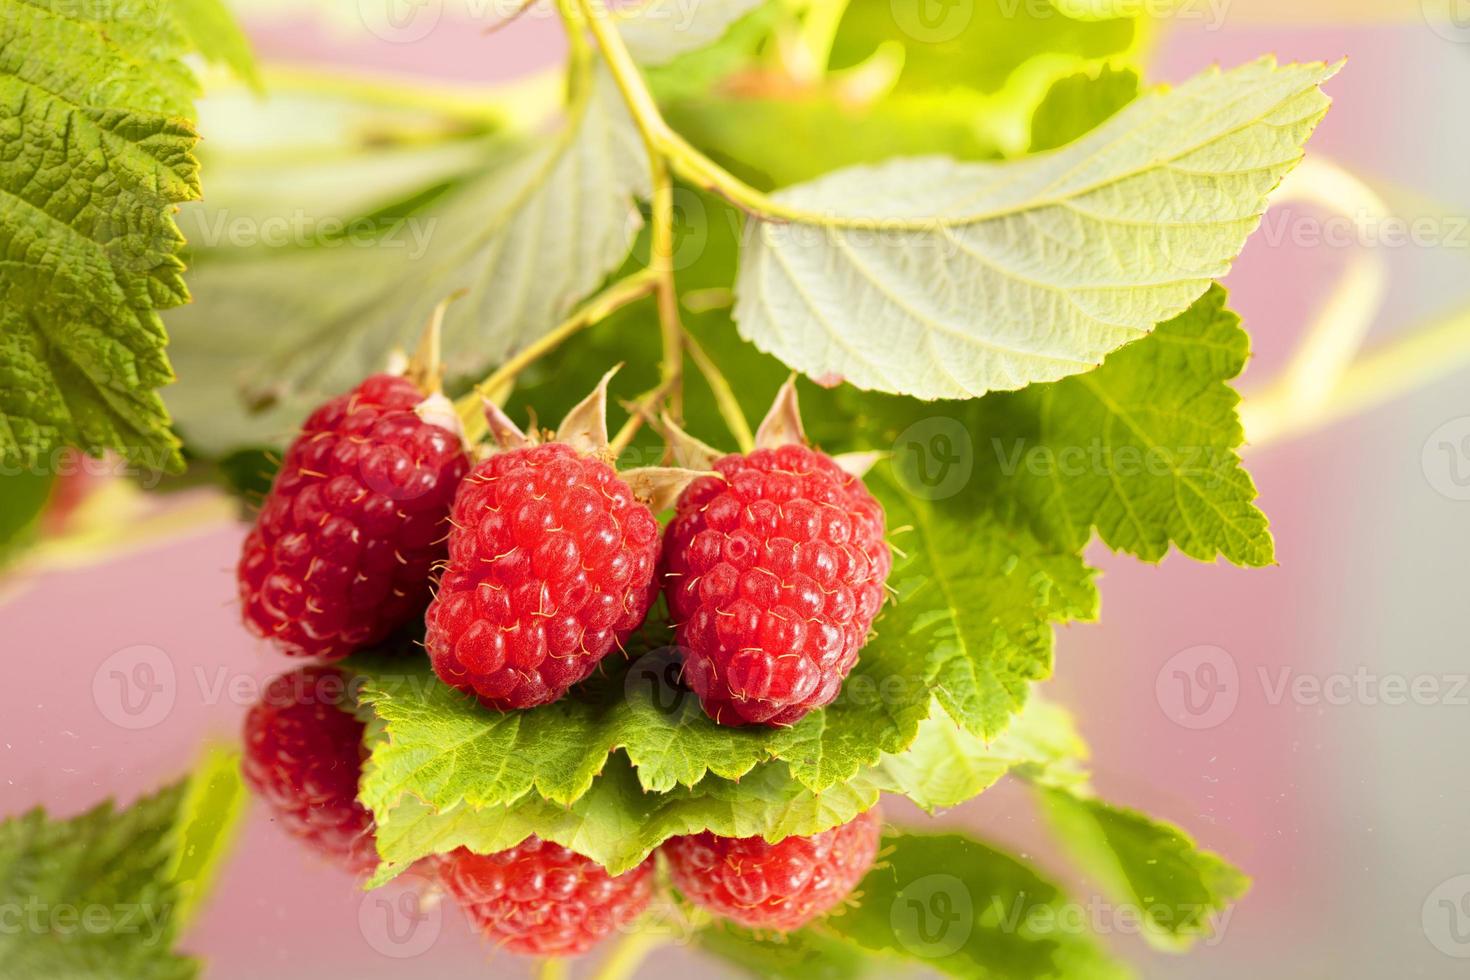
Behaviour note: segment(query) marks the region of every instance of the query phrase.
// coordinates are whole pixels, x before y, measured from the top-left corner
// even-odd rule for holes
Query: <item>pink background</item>
[[[1466,964],[1435,949],[1420,921],[1424,901],[1442,881],[1470,871],[1470,781],[1464,777],[1470,705],[1272,704],[1257,671],[1283,668],[1319,676],[1356,670],[1451,679],[1467,671],[1465,576],[1470,505],[1441,496],[1421,462],[1421,448],[1437,426],[1470,412],[1461,373],[1322,432],[1246,454],[1277,535],[1279,566],[1251,572],[1171,558],[1156,568],[1092,550],[1103,575],[1103,623],[1063,630],[1052,696],[1074,709],[1093,748],[1098,787],[1108,797],[1178,821],[1253,873],[1257,883],[1216,944],[1182,959],[1159,957],[1128,936],[1110,940],[1149,977],[1464,977]],[[243,531],[222,525],[177,543],[98,567],[31,580],[0,609],[11,673],[0,689],[0,812],[7,816],[37,804],[70,814],[111,793],[126,799],[186,770],[204,738],[234,739],[248,700],[211,697],[218,678],[264,678],[288,665],[248,638],[237,624],[231,569]],[[1215,61],[1229,66],[1271,51],[1286,59],[1351,58],[1328,92],[1337,100],[1311,149],[1376,181],[1391,199],[1404,190],[1462,215],[1470,205],[1463,99],[1470,86],[1470,44],[1453,44],[1414,19],[1364,27],[1254,25],[1248,13],[1210,33],[1183,23],[1166,33],[1153,70],[1158,79],[1180,79]],[[385,955],[369,896],[285,839],[257,806],[211,902],[185,942],[217,977],[403,976],[405,964],[436,976],[525,975],[526,965],[484,949],[451,907],[431,948],[408,961]],[[329,42],[340,60],[471,79],[510,76],[556,57],[560,38],[543,20],[488,38],[442,30],[424,44],[345,46],[297,22],[257,30],[262,53],[283,59],[317,57]],[[1227,282],[1257,346],[1245,387],[1265,380],[1279,365],[1343,266],[1341,253],[1255,240]],[[1374,328],[1374,342],[1470,297],[1470,254],[1462,247],[1393,249],[1388,301]],[[1224,648],[1239,667],[1239,702],[1230,717],[1212,729],[1190,730],[1172,722],[1155,698],[1155,680],[1171,656],[1203,644]],[[94,677],[109,655],[139,643],[160,649],[178,681],[173,709],[158,726],[133,732],[112,723],[93,694]],[[1068,876],[1024,795],[1006,786],[942,818],[1025,850],[1061,877]],[[689,954],[672,948],[649,960],[648,975],[675,975]]]

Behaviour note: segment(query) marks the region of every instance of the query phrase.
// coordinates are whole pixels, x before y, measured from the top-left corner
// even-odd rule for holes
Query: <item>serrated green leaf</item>
[[[8,150],[0,156],[0,251],[11,259],[0,282],[0,455],[30,468],[64,445],[77,445],[94,454],[110,448],[151,469],[178,468],[180,460],[157,389],[172,379],[158,310],[187,301],[179,252],[182,241],[171,215],[177,204],[200,196],[192,117],[197,81],[181,59],[190,46],[165,0],[83,5],[50,0],[0,0],[0,134]]]
[[[871,480],[871,484],[886,509],[890,528],[913,528],[908,534],[894,533],[895,543],[904,556],[897,558],[889,583],[897,592],[897,607],[922,610],[925,631],[910,649],[910,657],[923,663],[927,685],[954,719],[974,734],[992,736],[1004,729],[1011,715],[1024,705],[1030,683],[1049,676],[1052,665],[1052,621],[1095,618],[1098,600],[1091,572],[1074,549],[1062,549],[1043,543],[1025,529],[1007,526],[988,511],[966,512],[963,508],[913,497],[888,480]]]
[[[981,447],[981,457],[993,470],[984,485],[1033,516],[1039,535],[1073,549],[1084,547],[1094,527],[1109,546],[1153,562],[1162,558],[1172,544],[1193,558],[1210,562],[1219,554],[1240,565],[1259,566],[1273,562],[1274,548],[1266,517],[1254,504],[1257,492],[1236,451],[1244,437],[1236,411],[1240,398],[1228,383],[1244,368],[1250,344],[1237,316],[1226,308],[1226,292],[1216,285],[1182,315],[1161,325],[1152,336],[1111,355],[1101,369],[1085,375],[988,400],[983,429],[991,445]]]
[[[1058,151],[999,164],[961,163],[942,158],[916,158],[847,169],[775,194],[779,222],[751,217],[736,292],[735,320],[746,339],[812,377],[925,398],[968,397],[1073,375],[1097,366],[1106,354],[1187,308],[1230,264],[1266,207],[1266,195],[1292,167],[1329,102],[1319,87],[1337,68],[1319,64],[1283,66],[1265,59],[1228,72],[1206,72],[1172,91],[1146,94],[1077,142]]]
[[[372,786],[385,728],[381,715],[370,722],[368,739],[372,752],[365,770],[362,798],[375,815],[381,865],[373,884],[385,883],[417,859],[461,846],[486,853],[511,847],[531,834],[554,840],[619,872],[635,865],[668,837],[708,830],[727,836],[761,836],[773,841],[795,834],[813,834],[849,820],[874,805],[882,793],[901,794],[928,810],[953,806],[980,793],[1011,769],[1022,768],[1029,773],[1058,773],[1048,780],[1064,785],[1083,748],[1066,713],[1048,706],[1021,713],[1008,733],[989,744],[960,730],[942,714],[921,726],[914,743],[902,753],[883,755],[875,766],[858,770],[852,778],[815,793],[795,778],[783,760],[759,764],[736,781],[708,775],[693,787],[677,786],[662,794],[645,791],[632,764],[621,753],[607,758],[602,772],[569,807],[528,791],[510,804],[477,807],[466,801],[440,806],[408,791],[388,800]]]
[[[1214,853],[1198,848],[1184,830],[1165,822],[1069,790],[1041,789],[1041,796],[1053,827],[1079,864],[1113,899],[1138,911],[1144,925],[1142,935],[1152,945],[1168,951],[1185,951],[1198,940],[1213,935],[1222,913],[1249,890],[1249,878]]]
[[[0,906],[20,911],[19,928],[0,929],[0,960],[8,977],[112,978],[121,976],[165,980],[195,976],[199,964],[171,951],[189,905],[199,900],[202,870],[229,840],[229,821],[213,819],[218,812],[200,802],[214,796],[186,780],[117,811],[109,801],[69,820],[52,820],[39,808],[0,823]],[[212,762],[204,772],[218,772]]]
[[[1090,73],[1078,73],[1059,80],[1053,84],[1033,116],[1030,148],[1033,153],[1057,148],[1079,138],[1109,118],[1137,97],[1139,89],[1139,76],[1130,69],[1115,69],[1105,66],[1095,76]]]
[[[894,834],[885,836],[881,863],[860,883],[856,905],[804,931],[828,940],[840,940],[868,951],[897,966],[902,963],[972,980],[1098,980],[1129,976],[1127,969],[1109,957],[1091,933],[1076,928],[1067,895],[1028,865],[972,839],[957,834]]]
[[[393,220],[372,224],[373,233],[317,240],[303,247],[228,249],[201,258],[191,281],[197,302],[170,317],[181,378],[168,398],[192,444],[211,454],[280,440],[317,404],[380,369],[394,346],[411,350],[431,308],[461,287],[469,292],[448,309],[443,330],[445,366],[450,377],[480,376],[487,366],[552,329],[626,257],[641,222],[635,200],[648,194],[647,155],[611,77],[600,67],[561,128],[542,138],[513,142],[496,138],[484,147],[479,170],[405,201],[381,201]],[[216,217],[205,212],[199,224],[209,228]]]

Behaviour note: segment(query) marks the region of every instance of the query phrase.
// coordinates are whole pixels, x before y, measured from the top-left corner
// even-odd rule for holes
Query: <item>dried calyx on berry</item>
[[[868,453],[834,458],[806,444],[793,380],[786,382],[758,431],[752,453],[723,455],[664,422],[669,440],[679,458],[711,464],[720,476],[697,480],[680,497],[664,543],[664,587],[684,661],[683,676],[713,720],[725,725],[791,725],[813,709],[830,703],[855,663],[883,601],[886,580],[892,565],[883,509],[860,480],[877,456]]]
[[[332,661],[386,639],[392,632],[418,618],[430,600],[430,571],[444,557],[449,507],[458,484],[470,466],[462,430],[452,404],[439,390],[439,336],[444,304],[439,305],[412,360],[397,354],[391,372],[371,376],[350,392],[330,400],[313,412],[289,448],[243,548],[237,574],[244,624],[288,654]]]
[[[485,405],[490,431],[498,445],[465,478],[453,506],[448,559],[426,618],[426,645],[437,675],[452,686],[474,693],[484,704],[501,710],[525,708],[557,700],[641,625],[657,592],[656,571],[660,530],[655,517],[692,481],[708,473],[661,467],[614,471],[605,418],[609,373],[586,400],[572,409],[554,433],[526,435],[493,402]]]

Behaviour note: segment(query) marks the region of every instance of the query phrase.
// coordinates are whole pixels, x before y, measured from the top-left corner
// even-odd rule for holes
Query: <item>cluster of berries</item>
[[[493,404],[485,410],[498,447],[475,462],[451,402],[410,376],[378,375],[314,411],[290,448],[244,547],[237,575],[245,623],[286,653],[330,664],[419,620],[436,675],[497,711],[524,709],[558,700],[642,625],[660,590],[666,595],[684,657],[684,677],[716,723],[788,725],[835,698],[872,626],[891,565],[882,509],[856,474],[804,442],[792,384],[783,388],[750,453],[722,455],[669,428],[705,469],[614,470],[605,419],[607,377],[550,435],[524,434]],[[356,799],[364,726],[338,703],[291,695],[333,674],[330,667],[309,667],[274,683],[246,720],[247,777],[289,828],[357,871],[372,864],[372,818]],[[541,954],[575,953],[641,911],[651,893],[651,863],[616,878],[582,856],[534,838],[498,855],[456,853],[441,859],[440,879],[484,928],[510,949]],[[789,930],[841,903],[872,862],[878,833],[876,816],[822,834],[773,843],[699,835],[670,842],[664,849],[680,889],[695,901],[747,924]],[[675,516],[662,535],[655,515],[672,506]]]

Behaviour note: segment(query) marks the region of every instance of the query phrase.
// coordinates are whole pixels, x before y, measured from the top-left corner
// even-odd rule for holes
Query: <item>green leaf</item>
[[[864,61],[881,45],[898,41],[904,45],[906,57],[897,85],[900,92],[943,90],[961,86],[988,93],[1000,89],[1039,54],[1074,71],[1079,62],[1123,54],[1135,45],[1140,22],[1123,16],[1091,21],[1067,16],[1051,5],[997,0],[975,0],[926,8],[923,4],[888,0],[852,0],[847,4],[832,46],[832,68],[842,69]]]
[[[238,793],[238,779],[221,767],[233,765],[233,757],[221,756],[205,764],[203,785],[185,780],[118,812],[109,801],[70,820],[52,820],[39,808],[0,823],[0,906],[21,910],[20,928],[0,930],[0,957],[8,976],[182,978],[195,976],[197,962],[172,953],[172,945],[207,879],[203,869],[214,865],[234,823],[222,802]]]
[[[898,593],[896,609],[916,609],[923,624],[907,654],[924,664],[926,683],[953,718],[970,732],[989,737],[1003,730],[1010,716],[1024,704],[1030,683],[1051,675],[1053,646],[1052,621],[1096,618],[1098,602],[1092,571],[1083,563],[1075,547],[1058,548],[1035,538],[1029,531],[1000,522],[991,511],[976,512],[907,494],[891,482],[874,480],[873,487],[887,511],[890,528],[913,528],[908,534],[894,533],[895,546],[906,556],[897,559],[889,583]]]
[[[857,905],[797,934],[802,943],[808,933],[826,940],[841,940],[897,964],[926,968],[949,976],[1003,980],[1066,978],[1093,980],[1128,976],[1128,971],[1109,957],[1089,931],[1078,929],[1074,906],[1063,892],[1028,865],[961,834],[894,834],[885,837],[881,863],[859,884]]]
[[[55,479],[50,475],[23,470],[0,476],[0,495],[5,501],[5,507],[0,508],[0,568],[16,558],[32,540],[52,495]]]
[[[869,106],[851,107],[834,94],[812,93],[787,97],[741,98],[718,93],[672,103],[664,111],[672,128],[744,179],[763,187],[778,187],[806,181],[841,167],[876,162],[900,155],[942,154],[967,161],[998,156],[1000,137],[987,129],[989,104],[986,97],[964,91],[921,94],[881,100]],[[774,131],[784,134],[780,142],[769,138]]]
[[[721,38],[732,25],[762,5],[766,0],[708,0],[696,5],[681,4],[672,0],[644,0],[636,5],[616,8],[614,25],[631,54],[640,64],[650,66],[663,65],[681,55],[707,47]]]
[[[769,937],[718,919],[692,934],[697,949],[733,965],[759,980],[852,980],[877,974],[880,966],[867,952],[850,943],[822,935],[810,929],[779,937]]]
[[[1144,938],[1152,945],[1170,951],[1185,951],[1198,939],[1210,937],[1223,922],[1220,916],[1249,889],[1249,879],[1219,856],[1198,848],[1183,830],[1165,822],[1063,789],[1043,789],[1040,794],[1055,830],[1083,869],[1118,903],[1126,903],[1142,914]]]
[[[191,923],[200,906],[211,890],[235,837],[249,801],[240,772],[240,751],[215,747],[206,752],[201,763],[186,783],[186,791],[179,805],[175,851],[168,876],[178,892],[180,901],[175,914],[180,932]]]
[[[646,152],[610,76],[599,68],[561,128],[543,137],[512,143],[501,137],[486,142],[474,172],[373,208],[381,220],[338,238],[315,237],[303,247],[228,249],[201,261],[191,281],[198,301],[170,317],[182,377],[168,398],[191,442],[210,455],[281,440],[313,406],[384,366],[392,348],[411,349],[433,306],[459,288],[469,292],[448,309],[443,334],[446,370],[451,377],[479,376],[487,366],[552,329],[626,257],[640,223],[636,199],[649,193]],[[228,212],[200,216],[201,228],[232,220]]]
[[[794,368],[822,381],[842,378],[857,386],[926,398],[967,397],[1088,371],[1110,352],[1187,308],[1231,262],[1265,210],[1267,194],[1293,165],[1329,102],[1318,86],[1337,70],[1321,64],[1278,66],[1266,59],[1228,72],[1206,72],[1172,91],[1146,94],[1080,140],[1056,152],[999,164],[961,163],[938,157],[893,160],[878,166],[849,168],[777,193],[774,220],[750,219],[733,312],[743,336]]]
[[[1040,152],[1062,146],[1079,138],[1116,113],[1137,97],[1139,89],[1138,75],[1130,69],[1117,70],[1105,66],[1095,76],[1089,73],[1079,73],[1057,81],[1050,89],[1033,116],[1031,143],[1031,152]]]
[[[182,464],[157,389],[173,378],[164,350],[166,338],[157,310],[186,302],[179,251],[183,242],[171,216],[177,204],[200,197],[192,101],[199,87],[182,59],[191,45],[163,0],[80,5],[52,0],[0,0],[0,139],[13,151],[0,155],[0,251],[12,258],[0,283],[0,456],[34,466],[63,445],[74,444],[93,454],[112,447],[142,467],[176,469]]]
[[[1240,565],[1260,566],[1272,563],[1274,550],[1266,516],[1253,504],[1258,492],[1236,453],[1244,437],[1236,411],[1240,399],[1228,382],[1239,374],[1249,354],[1249,343],[1237,316],[1225,308],[1226,292],[1216,285],[1183,314],[1161,325],[1150,338],[1116,352],[1095,372],[991,399],[978,432],[992,433],[986,463],[994,467],[985,486],[1032,516],[1039,535],[1070,549],[1082,549],[1095,526],[1108,546],[1154,562],[1164,557],[1171,543],[1193,558],[1209,562],[1219,554]]]
[[[257,94],[264,93],[264,86],[247,38],[223,0],[171,0],[174,16],[197,50],[209,61],[226,65]]]
[[[381,865],[373,884],[386,882],[420,858],[462,846],[486,853],[511,847],[531,834],[554,840],[619,872],[636,865],[668,837],[708,830],[727,836],[761,836],[773,841],[795,834],[813,834],[847,821],[873,806],[883,792],[899,794],[930,810],[953,806],[982,792],[1010,770],[1020,769],[1050,783],[1067,784],[1083,748],[1065,713],[1047,706],[1023,711],[1010,730],[990,744],[963,732],[942,714],[924,723],[905,752],[883,755],[876,764],[816,793],[796,779],[786,761],[763,762],[735,781],[708,774],[694,786],[675,786],[662,794],[647,791],[632,763],[621,753],[606,758],[600,773],[569,806],[530,791],[502,805],[476,805],[475,778],[499,780],[499,762],[488,771],[469,765],[457,774],[458,797],[440,791],[434,778],[413,784],[435,792],[383,792],[384,778],[376,772],[386,758],[401,771],[404,757],[382,751],[387,725],[381,715],[370,720],[362,799],[375,815]]]

